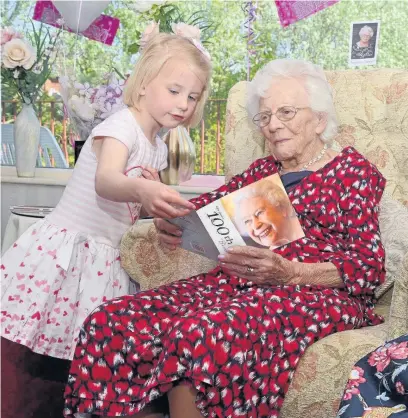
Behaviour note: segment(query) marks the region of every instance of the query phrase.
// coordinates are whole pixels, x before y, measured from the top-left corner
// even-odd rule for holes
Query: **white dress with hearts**
[[[127,108],[116,113],[95,128],[83,148],[71,178],[58,205],[50,215],[30,227],[3,256],[1,267],[2,278],[1,289],[1,335],[10,340],[24,345],[37,353],[64,359],[72,359],[79,332],[83,322],[90,312],[106,300],[134,292],[136,288],[132,286],[128,276],[120,264],[119,248],[122,235],[137,218],[140,210],[140,205],[108,201],[95,193],[95,177],[97,161],[92,149],[93,137],[108,136],[116,138],[129,148],[128,176],[140,175],[140,167],[148,166],[161,170],[167,166],[167,148],[160,138],[156,138],[156,144],[152,146]]]

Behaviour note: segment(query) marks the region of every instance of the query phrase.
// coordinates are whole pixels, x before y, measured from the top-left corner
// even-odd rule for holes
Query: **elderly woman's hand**
[[[291,284],[291,281],[295,281],[297,276],[297,263],[286,259],[268,249],[264,249],[248,246],[240,246],[236,247],[231,247],[226,254],[218,256],[223,270],[228,270],[229,274],[245,278],[261,285],[278,285]]]
[[[155,226],[158,233],[158,237],[160,245],[165,249],[170,250],[175,250],[182,242],[181,238],[182,232],[177,226],[164,219],[158,218],[154,218],[153,222]]]

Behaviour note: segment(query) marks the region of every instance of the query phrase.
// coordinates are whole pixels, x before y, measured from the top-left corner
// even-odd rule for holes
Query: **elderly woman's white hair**
[[[247,109],[252,119],[259,111],[260,98],[264,97],[273,79],[282,78],[294,78],[304,80],[305,88],[309,98],[309,104],[314,112],[325,114],[327,119],[327,125],[320,137],[323,142],[330,143],[336,134],[338,125],[336,114],[333,102],[332,91],[322,68],[318,66],[303,60],[282,59],[278,59],[270,62],[258,71],[248,87]]]
[[[374,34],[374,30],[369,26],[366,25],[364,26],[360,29],[359,34],[360,36],[365,33],[369,35],[371,38]]]

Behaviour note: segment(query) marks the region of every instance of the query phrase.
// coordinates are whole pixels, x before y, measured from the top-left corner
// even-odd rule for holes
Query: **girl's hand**
[[[170,222],[164,219],[156,218],[153,220],[155,226],[158,233],[158,237],[160,245],[166,249],[173,251],[181,244],[181,238],[182,232],[179,227],[170,223]]]
[[[180,194],[172,188],[157,181],[152,182],[145,182],[139,194],[139,201],[142,205],[145,211],[151,216],[159,218],[174,218],[184,216],[196,209],[192,203],[182,198]]]
[[[151,167],[148,166],[143,169],[141,176],[146,179],[160,182],[161,181],[157,170]]]
[[[218,257],[223,270],[227,270],[232,275],[238,276],[249,280],[260,285],[280,285],[291,284],[291,280],[296,280],[297,274],[297,263],[286,259],[268,249],[264,249],[248,246],[237,246],[229,248],[227,253]]]

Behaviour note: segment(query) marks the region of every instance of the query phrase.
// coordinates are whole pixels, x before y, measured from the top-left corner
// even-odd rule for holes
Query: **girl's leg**
[[[202,415],[197,408],[195,402],[197,392],[194,388],[181,384],[169,391],[168,396],[169,405],[170,413],[170,418],[202,418]]]

